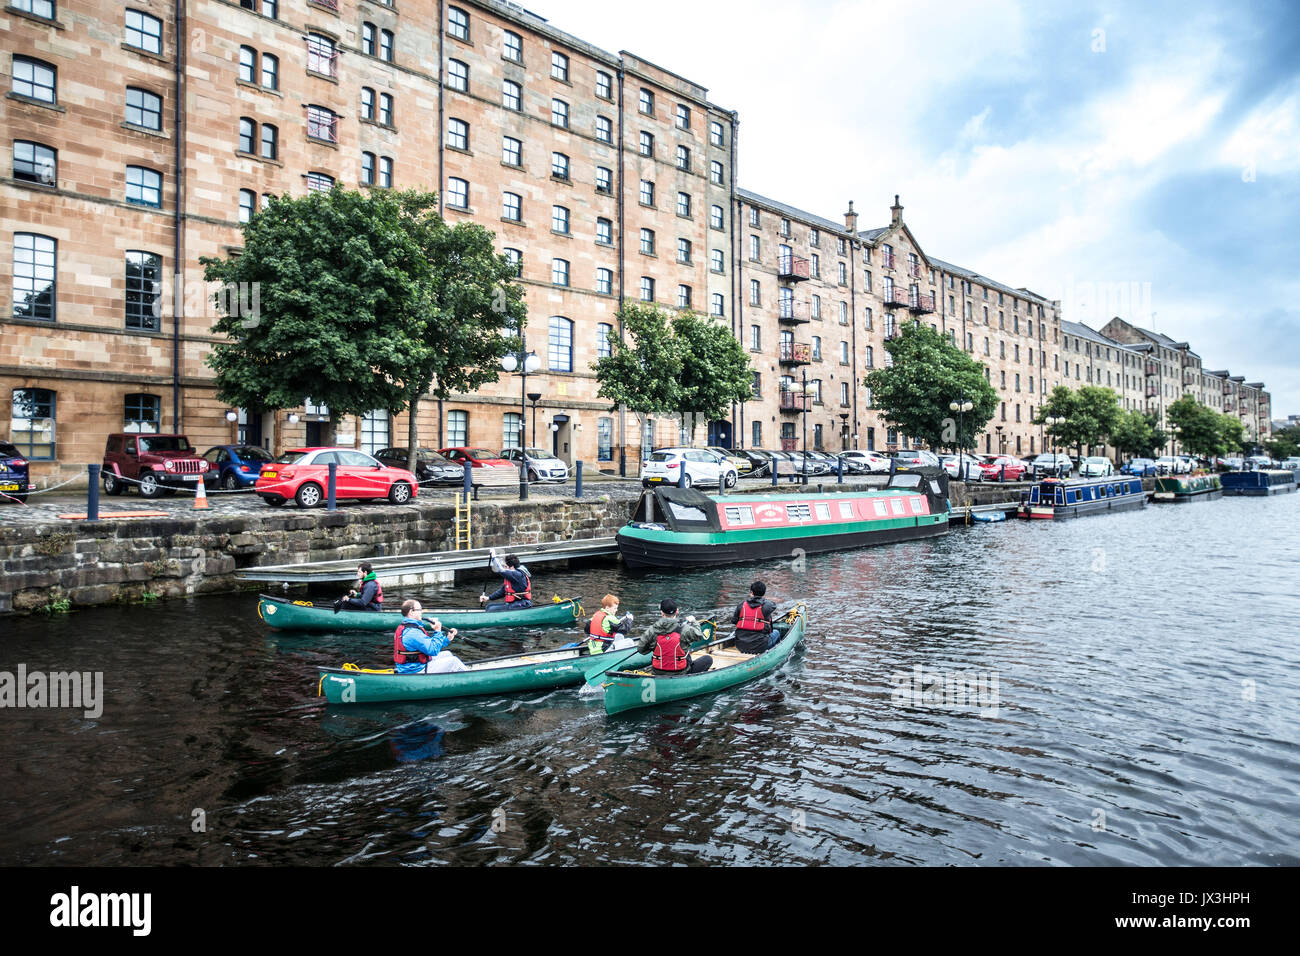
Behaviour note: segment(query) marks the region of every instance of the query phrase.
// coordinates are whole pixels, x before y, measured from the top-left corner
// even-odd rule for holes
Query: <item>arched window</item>
[[[22,454],[29,459],[42,460],[53,460],[55,456],[55,406],[56,392],[44,389],[15,389],[12,394],[12,415],[9,441]]]
[[[127,433],[158,433],[160,429],[161,411],[161,396],[149,394],[127,394],[124,400],[124,422],[123,431]]]
[[[550,371],[572,372],[573,368],[572,336],[573,322],[565,317],[553,316],[549,322],[549,349],[548,354]]]
[[[611,342],[613,333],[613,328],[612,324],[606,323],[599,323],[597,327],[597,356],[598,358],[611,356],[612,352]]]

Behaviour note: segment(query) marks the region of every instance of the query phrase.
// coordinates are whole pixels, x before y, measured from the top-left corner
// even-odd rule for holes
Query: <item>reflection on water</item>
[[[0,759],[10,771],[0,812],[0,863],[697,863],[917,863],[1224,864],[1300,862],[1294,795],[1300,787],[1300,653],[1296,635],[1299,494],[1264,500],[1231,499],[1056,523],[986,525],[928,541],[685,575],[626,576],[612,567],[539,572],[544,593],[582,593],[589,609],[610,589],[647,625],[666,594],[697,614],[728,614],[758,576],[778,601],[809,600],[810,638],[777,672],[732,691],[614,718],[576,688],[497,698],[343,707],[317,699],[315,666],[350,660],[374,666],[392,655],[386,634],[295,635],[265,631],[247,594],[2,622],[0,670],[104,671],[105,705],[100,720],[69,710],[4,709]],[[467,659],[562,643],[573,630],[465,634],[456,651]],[[415,594],[427,601],[472,604],[472,586]],[[206,833],[191,829],[196,808],[204,810]]]

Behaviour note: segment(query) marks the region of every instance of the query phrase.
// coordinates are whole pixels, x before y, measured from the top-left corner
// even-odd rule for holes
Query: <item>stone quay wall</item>
[[[261,566],[454,550],[454,506],[430,503],[396,508],[358,506],[332,512],[291,509],[246,515],[209,515],[96,522],[72,521],[0,527],[0,613],[33,611],[67,599],[74,606],[87,606],[236,590],[249,586],[235,577],[237,570]],[[474,503],[472,521],[474,547],[503,546],[610,536],[628,519],[629,502],[596,499]]]

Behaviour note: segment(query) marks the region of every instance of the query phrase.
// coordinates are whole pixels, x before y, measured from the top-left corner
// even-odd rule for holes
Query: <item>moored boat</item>
[[[1221,475],[1223,494],[1231,496],[1264,496],[1297,491],[1297,473],[1289,469],[1257,469],[1259,470],[1226,472]]]
[[[559,648],[514,654],[466,663],[467,671],[435,674],[399,674],[390,669],[365,670],[352,666],[319,668],[318,692],[331,703],[372,703],[518,693],[576,685],[583,682],[585,672],[603,656],[587,654],[585,646],[565,646]],[[634,668],[649,666],[651,654],[634,654],[621,665]],[[705,643],[712,639],[716,625],[710,621],[701,623]],[[604,653],[614,655],[620,651],[612,649]]]
[[[604,704],[606,713],[611,715],[631,710],[675,701],[723,690],[759,677],[773,670],[785,661],[804,636],[806,628],[806,606],[800,603],[783,617],[790,627],[778,643],[761,654],[749,655],[734,649],[708,649],[714,661],[710,670],[700,673],[676,675],[655,675],[648,667],[641,670],[629,668],[608,673],[604,685]]]
[[[332,604],[317,604],[259,595],[258,614],[269,627],[280,630],[335,631],[343,630],[395,631],[402,618],[400,611],[376,611],[346,610],[335,613]],[[461,630],[559,625],[570,624],[581,619],[583,611],[578,597],[534,606],[521,610],[487,611],[480,609],[442,609],[424,608],[425,621],[437,617],[445,627]]]
[[[1107,476],[1099,478],[1067,479],[1047,478],[1022,493],[1019,516],[1028,519],[1055,519],[1142,508],[1148,501],[1140,478],[1121,476]]]
[[[788,557],[798,548],[807,554],[931,537],[948,533],[947,475],[912,471],[893,474],[887,488],[853,492],[797,492],[711,497],[696,490],[661,486],[644,491],[628,524],[615,537],[625,564],[632,569],[682,569]]]
[[[1222,497],[1224,493],[1219,476],[1215,475],[1163,476],[1156,479],[1153,501],[1163,503],[1183,503],[1199,500],[1211,500]]]

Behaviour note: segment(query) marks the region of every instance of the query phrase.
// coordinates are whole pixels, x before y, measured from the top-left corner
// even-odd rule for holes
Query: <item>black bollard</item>
[[[473,493],[472,480],[472,464],[467,461],[463,463],[463,489],[467,502]]]
[[[770,461],[771,477],[771,483],[773,487],[778,487],[778,462],[776,458],[772,458]]]
[[[327,510],[331,512],[336,511],[336,494],[337,462],[328,462],[328,469]]]
[[[843,484],[843,472],[844,462],[842,456],[837,456],[837,484]]]
[[[687,471],[685,458],[680,465],[681,470],[678,477],[677,486],[680,488],[685,488],[686,471]]]
[[[575,497],[581,499],[583,495],[583,461],[579,459],[576,463],[575,486]]]
[[[88,465],[89,479],[87,505],[87,521],[99,521],[99,484],[101,465],[97,464]]]

